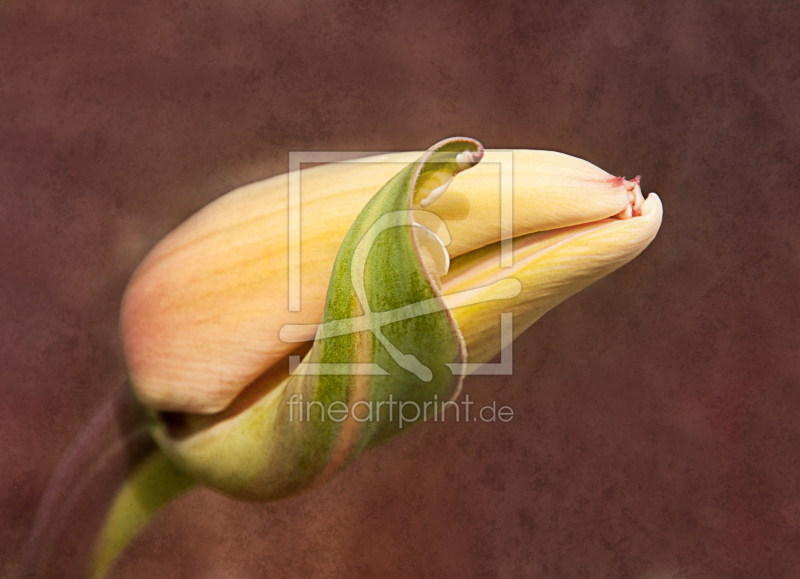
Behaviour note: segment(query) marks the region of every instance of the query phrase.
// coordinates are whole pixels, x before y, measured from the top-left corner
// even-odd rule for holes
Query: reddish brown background
[[[193,211],[235,186],[286,171],[290,150],[418,150],[455,133],[475,136],[488,147],[554,149],[582,157],[617,175],[643,175],[644,188],[659,192],[666,208],[662,231],[643,256],[551,312],[515,344],[515,376],[471,379],[466,389],[477,401],[510,404],[518,415],[511,424],[427,424],[368,455],[323,489],[274,505],[246,505],[199,491],[172,505],[120,560],[113,577],[237,578],[286,577],[788,578],[800,576],[800,417],[797,241],[800,120],[797,2],[558,2],[493,4],[459,1],[372,4],[365,2],[58,1],[4,2],[0,8],[0,568],[0,577],[14,577],[38,501],[65,447],[124,375],[116,332],[119,297],[134,267],[154,243]]]

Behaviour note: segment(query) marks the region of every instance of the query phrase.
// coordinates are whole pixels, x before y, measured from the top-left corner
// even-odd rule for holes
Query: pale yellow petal
[[[467,344],[468,362],[487,363],[500,352],[500,314],[507,311],[513,314],[513,334],[515,338],[549,310],[565,299],[628,262],[641,253],[657,234],[662,218],[662,206],[657,194],[651,193],[641,207],[641,215],[630,219],[608,219],[549,232],[533,234],[514,240],[514,265],[510,268],[499,267],[499,243],[452,261],[450,273],[441,279],[443,292]],[[498,299],[497,293],[505,288],[496,282],[505,279],[517,279],[521,284],[521,292],[513,298]],[[479,294],[485,302],[470,295],[469,305],[460,306],[465,300],[459,292],[481,287],[487,288]]]

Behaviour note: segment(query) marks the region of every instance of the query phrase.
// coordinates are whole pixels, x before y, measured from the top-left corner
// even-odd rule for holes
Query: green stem
[[[174,466],[160,450],[156,449],[131,474],[117,494],[108,512],[96,542],[89,577],[93,579],[100,579],[111,565],[117,556],[130,541],[161,508],[195,485],[195,481]]]
[[[19,575],[20,579],[81,579],[101,577],[124,547],[157,511],[192,485],[192,481],[169,464],[151,436],[152,418],[135,398],[126,383],[116,390],[89,421],[70,446],[57,468],[41,502],[26,549]]]

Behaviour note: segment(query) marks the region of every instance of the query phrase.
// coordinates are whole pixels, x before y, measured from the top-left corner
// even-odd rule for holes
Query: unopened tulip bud
[[[628,182],[575,157],[548,151],[514,151],[511,194],[512,267],[501,267],[502,224],[501,166],[481,146],[469,139],[451,139],[432,148],[416,163],[419,154],[396,154],[349,163],[320,166],[302,173],[302,311],[287,312],[288,179],[285,175],[239,189],[206,207],[164,239],[143,262],[126,292],[122,313],[122,336],[134,390],[149,408],[181,415],[179,422],[159,421],[152,434],[172,461],[203,483],[235,497],[262,500],[279,497],[324,481],[355,455],[396,432],[396,427],[362,423],[351,418],[339,427],[317,413],[314,427],[290,423],[301,402],[342,403],[345,408],[394,395],[398,399],[421,400],[454,396],[462,379],[438,368],[488,362],[501,349],[499,313],[513,312],[515,337],[554,305],[637,256],[655,236],[661,223],[661,203],[653,193],[645,202],[637,179]],[[390,378],[356,372],[346,376],[308,377],[309,368],[341,368],[343,362],[351,368],[390,368]],[[313,348],[297,371],[290,373],[287,357],[316,336]],[[397,175],[397,161],[413,162]]]

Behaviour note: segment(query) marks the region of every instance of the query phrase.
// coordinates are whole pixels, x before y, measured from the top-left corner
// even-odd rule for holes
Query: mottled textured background
[[[660,193],[666,210],[660,235],[641,257],[549,313],[516,343],[514,377],[471,379],[465,388],[477,402],[499,401],[518,413],[511,424],[427,424],[365,456],[324,488],[278,504],[239,504],[206,491],[192,493],[170,506],[119,561],[112,577],[236,578],[285,577],[787,578],[800,576],[800,424],[798,262],[800,106],[798,2],[517,2],[501,4],[455,1],[403,3],[227,1],[19,1],[0,5],[0,565],[0,576],[14,578],[37,505],[62,452],[104,399],[124,378],[116,327],[120,295],[133,269],[151,246],[184,218],[229,189],[286,171],[290,150],[418,150],[454,133],[477,137],[488,147],[553,149],[585,158],[616,175],[643,175],[644,190]]]

